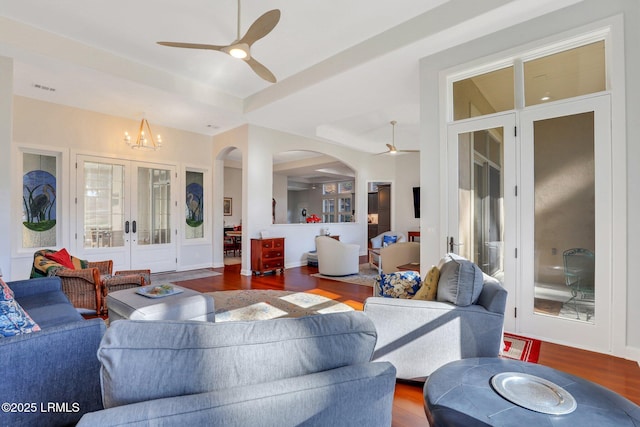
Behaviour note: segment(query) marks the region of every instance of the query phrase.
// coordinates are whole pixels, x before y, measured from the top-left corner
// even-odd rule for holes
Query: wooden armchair
[[[107,292],[150,284],[150,270],[130,270],[113,273],[113,260],[99,261],[87,261],[71,256],[63,249],[57,252],[49,249],[41,249],[34,254],[34,261],[30,278],[52,276],[59,276],[62,280],[62,289],[72,303],[74,307],[93,311],[98,315],[107,314],[106,299]]]
[[[68,255],[64,249],[58,252],[46,248],[35,252],[31,278],[51,276],[59,276],[62,280],[62,289],[75,307],[95,311],[97,315],[102,313],[103,287],[101,276],[112,275],[113,264],[112,260],[92,262]],[[55,257],[63,251],[68,257],[71,265]]]

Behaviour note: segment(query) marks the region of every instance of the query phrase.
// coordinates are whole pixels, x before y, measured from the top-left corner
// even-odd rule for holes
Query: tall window
[[[346,181],[344,182],[339,182],[323,184],[322,215],[322,221],[326,223],[339,222],[353,222],[353,199],[354,181]]]

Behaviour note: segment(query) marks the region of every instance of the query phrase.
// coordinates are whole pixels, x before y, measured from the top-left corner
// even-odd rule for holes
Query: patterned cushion
[[[15,297],[13,292],[7,284],[3,281],[1,277],[0,278],[0,301],[4,301],[11,300]]]
[[[421,279],[419,273],[414,271],[403,271],[386,274],[382,274],[377,278],[380,291],[380,296],[392,298],[405,298],[410,300],[420,288],[421,284]]]
[[[383,242],[382,246],[384,247],[388,246],[397,242],[398,237],[395,235],[384,235],[383,238]]]
[[[50,255],[56,253],[56,251],[45,249],[36,251],[34,255],[34,260],[31,273],[30,278],[34,278],[52,276],[59,270],[65,268],[64,266],[48,257]],[[70,255],[71,262],[76,270],[83,269],[88,267],[88,261],[80,259]]]
[[[0,301],[0,336],[6,337],[34,332],[40,330],[40,328],[14,299],[9,300]]]
[[[420,289],[418,291],[412,299],[433,301],[436,299],[437,293],[438,282],[440,273],[438,267],[432,265],[432,267],[427,274]]]

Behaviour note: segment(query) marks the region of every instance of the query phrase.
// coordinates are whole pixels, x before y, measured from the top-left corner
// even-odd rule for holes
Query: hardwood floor
[[[365,299],[371,295],[372,289],[368,287],[309,276],[317,272],[317,268],[305,267],[287,269],[283,274],[268,274],[264,276],[243,276],[239,275],[240,265],[233,265],[215,270],[224,274],[218,276],[179,282],[182,286],[202,292],[241,289],[271,289],[293,291],[303,291],[325,296],[347,304],[356,309],[361,310]],[[538,363],[573,374],[592,381],[619,393],[637,404],[640,404],[640,368],[636,362],[564,346],[543,342]],[[399,427],[408,426],[428,426],[423,406],[422,384],[409,383],[397,381],[393,410],[393,426]]]

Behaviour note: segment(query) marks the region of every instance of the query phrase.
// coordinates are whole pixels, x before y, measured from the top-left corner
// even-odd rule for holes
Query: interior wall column
[[[11,226],[11,169],[12,151],[11,147],[12,137],[13,115],[13,59],[0,56],[0,153],[3,153],[0,157],[0,266],[4,281],[11,279],[11,243],[12,239]]]

